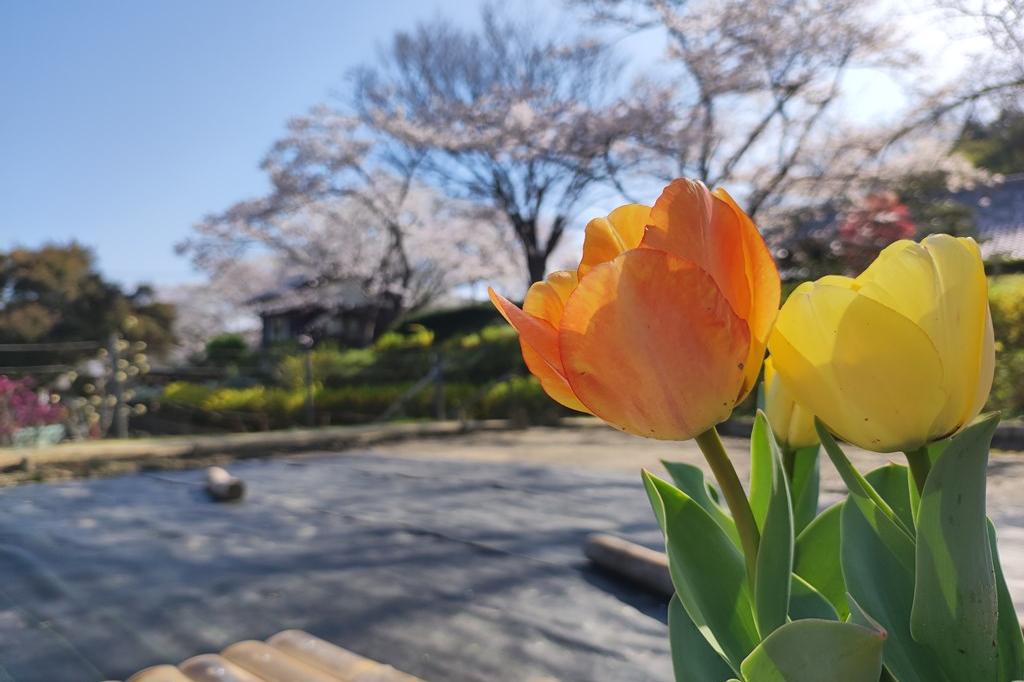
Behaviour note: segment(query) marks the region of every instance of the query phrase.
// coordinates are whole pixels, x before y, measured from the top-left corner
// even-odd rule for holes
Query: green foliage
[[[798,534],[814,519],[818,510],[820,481],[819,446],[815,445],[806,448],[802,448],[790,454],[792,461],[792,478],[791,491],[794,514],[794,532]]]
[[[743,556],[717,523],[693,499],[669,484],[645,472],[644,481],[651,503],[660,514],[673,585],[683,607],[697,627],[703,630],[712,647],[721,653],[734,672],[738,672],[741,663],[759,642],[752,596]]]
[[[976,120],[969,122],[956,146],[957,151],[961,152],[977,166],[996,173],[1009,174],[1024,172],[1024,111],[1013,108],[1004,109],[992,122],[984,123]]]
[[[973,211],[969,205],[956,201],[949,196],[948,181],[948,172],[943,170],[932,170],[909,174],[903,177],[894,185],[893,189],[907,207],[917,230],[915,239],[920,239],[930,234],[944,233],[956,236],[977,236],[977,230]]]
[[[764,638],[785,624],[789,614],[791,577],[793,572],[794,554],[794,526],[792,506],[787,478],[778,446],[763,412],[758,411],[751,439],[752,465],[754,460],[767,460],[767,466],[761,465],[769,471],[765,493],[765,511],[761,527],[761,540],[756,562],[755,595],[755,611],[759,631]]]
[[[1024,347],[1024,274],[1014,274],[990,277],[989,298],[996,343],[996,364],[993,386],[988,405],[989,409],[1002,411],[1005,416],[1024,416]]]
[[[445,342],[457,336],[473,333],[485,327],[504,323],[500,315],[491,303],[480,303],[457,308],[426,312],[407,318],[406,323],[418,324],[434,332],[436,342]]]
[[[306,394],[304,387],[270,387],[261,385],[242,388],[217,387],[186,382],[174,382],[165,387],[160,398],[165,407],[189,409],[201,421],[254,428],[281,428],[302,423]],[[430,418],[434,416],[434,394],[432,385],[410,396],[411,383],[392,384],[358,384],[330,387],[314,385],[314,401],[319,423],[363,423],[380,417],[398,401],[404,400],[395,416],[409,418]],[[449,411],[454,414],[464,412],[469,418],[510,418],[536,423],[550,423],[569,412],[548,398],[534,378],[517,377],[483,388],[467,383],[444,383],[444,398]]]
[[[676,487],[645,473],[644,484],[663,534],[675,593],[670,609],[670,635],[676,680],[741,680],[745,682],[815,682],[829,680],[898,680],[902,682],[1011,682],[1024,678],[1024,640],[996,553],[994,530],[984,514],[987,453],[997,418],[986,416],[952,437],[928,447],[931,469],[920,496],[907,467],[889,463],[865,475],[856,470],[829,432],[818,422],[822,445],[849,490],[848,498],[814,518],[795,539],[786,464],[761,414],[751,438],[751,474],[749,501],[761,532],[754,575],[748,577],[739,545],[727,531],[735,526],[714,498],[696,466],[666,463]]]
[[[662,463],[672,479],[675,486],[685,493],[701,506],[717,523],[739,549],[740,541],[735,524],[732,519],[722,507],[711,497],[701,469],[690,464],[663,461]]]
[[[417,381],[429,372],[440,356],[444,363],[445,381],[476,383],[482,385],[525,372],[516,332],[506,324],[485,327],[464,335],[453,337],[443,344],[436,343],[436,337],[430,330],[419,327],[406,334],[391,332],[384,335],[373,347],[358,349],[341,349],[334,345],[323,344],[310,351],[314,380],[329,387],[338,387],[358,383],[401,383]],[[301,387],[305,380],[305,353],[299,352],[286,355],[279,361],[276,373],[282,386]]]
[[[222,368],[250,364],[255,360],[246,340],[241,334],[233,333],[224,333],[211,338],[206,344],[204,353],[206,363],[212,366]]]
[[[678,596],[674,595],[669,602],[668,621],[674,672],[677,680],[686,680],[694,682],[720,682],[732,676],[733,671],[718,652],[714,649],[694,623],[682,605]]]
[[[368,372],[379,360],[379,354],[371,348],[341,350],[335,345],[323,344],[309,351],[314,380],[327,385],[356,382],[364,379]],[[288,354],[279,361],[277,374],[281,384],[286,387],[297,388],[304,386],[305,380],[305,353]]]
[[[752,682],[824,682],[828,680],[841,680],[845,682],[877,682],[881,674],[883,645],[886,633],[877,627],[869,628],[858,624],[814,619],[806,619],[792,622],[778,629],[758,645],[742,665],[743,678]],[[823,652],[827,652],[830,660],[823,660]]]
[[[389,331],[380,336],[374,344],[375,349],[383,351],[397,349],[420,348],[429,347],[433,344],[435,333],[421,324],[409,324],[404,334],[398,331]]]
[[[988,540],[992,555],[998,602],[997,641],[998,645],[997,656],[998,665],[997,678],[999,682],[1011,682],[1024,679],[1024,633],[1017,618],[1015,606],[1004,577],[999,556],[996,532],[992,521],[987,521]]]
[[[840,517],[843,503],[839,503],[829,508],[815,518],[796,538],[795,545],[794,573],[804,580],[828,600],[839,616],[844,618],[849,615],[849,606],[847,601],[845,584],[840,563]]]
[[[173,343],[172,327],[175,315],[174,306],[156,301],[151,287],[140,286],[133,292],[125,292],[116,284],[106,281],[97,270],[93,254],[77,242],[66,245],[49,244],[36,249],[17,248],[0,254],[0,343],[16,343],[82,341],[106,342],[110,334],[116,332],[131,341],[145,341],[151,353],[159,354]],[[74,362],[92,354],[91,350],[76,351],[50,351],[6,355],[7,364],[30,365]]]
[[[985,512],[986,471],[989,445],[999,418],[990,416],[959,433],[933,465],[921,496],[917,517],[915,591],[911,619],[911,632],[916,641],[931,646],[944,670],[954,679],[973,680],[993,680],[996,668],[996,586]]]

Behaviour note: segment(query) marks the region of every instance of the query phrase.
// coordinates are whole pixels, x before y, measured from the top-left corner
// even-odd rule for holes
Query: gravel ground
[[[453,459],[487,462],[520,462],[585,471],[621,472],[637,480],[642,467],[661,472],[661,460],[682,461],[702,466],[710,477],[699,449],[692,441],[681,443],[655,441],[634,437],[603,426],[587,424],[571,428],[537,428],[508,432],[473,433],[435,441],[413,441],[376,447],[375,451],[388,455],[413,458]],[[988,487],[988,512],[998,529],[1001,560],[1019,616],[1024,617],[1024,454],[994,452],[990,460]],[[845,487],[829,461],[823,456],[822,471],[822,504],[830,504],[845,495]],[[864,473],[891,460],[905,465],[901,455],[881,455],[846,446],[845,450],[852,461]],[[749,440],[738,438],[723,438],[742,479],[746,480],[749,470]]]
[[[245,502],[228,505],[211,504],[201,492],[202,471],[190,470],[20,486],[0,491],[0,682],[93,682],[120,678],[156,662],[173,662],[247,638],[263,638],[282,629],[297,627],[435,682],[648,681],[671,679],[663,601],[591,568],[581,556],[582,541],[589,532],[613,532],[656,547],[661,542],[639,482],[640,467],[658,469],[661,458],[701,463],[693,444],[661,443],[634,438],[600,426],[564,429],[534,428],[516,432],[487,432],[382,445],[361,452],[323,453],[233,463],[232,470],[250,485]],[[1024,601],[1024,522],[1018,490],[1024,464],[1016,455],[994,455],[989,490],[991,515],[999,528],[1005,568],[1020,611]],[[843,489],[830,464],[823,465],[826,503],[838,498]],[[866,470],[885,461],[878,455],[852,451],[854,463]],[[746,440],[726,439],[744,477]]]
[[[663,601],[589,568],[579,550],[588,532],[606,531],[657,541],[645,500],[633,477],[611,472],[581,472],[522,464],[467,465],[465,461],[413,460],[347,453],[236,463],[231,469],[246,480],[250,492],[241,504],[212,504],[202,495],[200,470],[19,486],[0,491],[0,680],[23,682],[91,682],[124,678],[143,667],[220,649],[237,640],[266,637],[284,628],[299,628],[434,682],[649,681],[671,679]]]

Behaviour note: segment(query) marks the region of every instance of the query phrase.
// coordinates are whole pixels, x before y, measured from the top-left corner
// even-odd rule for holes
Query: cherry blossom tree
[[[397,33],[378,62],[356,72],[353,106],[363,123],[382,133],[414,161],[423,177],[449,196],[490,209],[499,216],[508,235],[519,247],[530,282],[543,278],[548,261],[580,207],[594,189],[614,185],[636,160],[636,141],[663,121],[664,93],[638,85],[626,95],[620,85],[620,70],[605,46],[593,39],[567,37],[564,29],[545,31],[534,19],[514,21],[488,6],[483,12],[481,29],[468,31],[442,19],[421,24],[412,31]]]
[[[827,175],[837,150],[844,151],[838,106],[847,74],[858,68],[884,69],[907,66],[913,56],[903,49],[892,24],[868,2],[858,0],[578,0],[595,21],[631,32],[647,31],[666,40],[664,80],[672,89],[674,118],[649,141],[649,149],[664,162],[663,174],[695,176],[710,185],[728,184],[746,196],[745,208],[754,217],[796,192],[810,192],[812,182]]]
[[[261,257],[244,257],[236,260],[219,263],[207,281],[162,287],[159,292],[160,299],[174,305],[177,313],[173,329],[177,343],[170,360],[183,361],[201,354],[209,340],[223,333],[239,333],[249,337],[254,346],[258,338],[259,321],[255,311],[248,304],[258,295],[279,285],[287,275],[281,271],[279,259],[265,255]]]
[[[483,279],[499,277],[516,266],[495,247],[500,234],[493,226],[494,218],[474,205],[450,201],[414,178],[418,156],[373,133],[354,118],[320,108],[290,121],[287,136],[276,142],[262,165],[271,179],[272,191],[265,196],[238,203],[196,225],[193,236],[177,247],[216,282],[231,279],[231,269],[252,253],[268,255],[279,280],[304,281],[291,295],[329,308],[332,304],[329,293],[340,284],[353,284],[381,310],[382,324],[424,305],[445,291]]]

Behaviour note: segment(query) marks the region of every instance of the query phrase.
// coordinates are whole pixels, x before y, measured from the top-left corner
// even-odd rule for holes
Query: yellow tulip
[[[974,240],[935,234],[918,243],[905,240],[890,244],[858,278],[831,276],[799,286],[784,304],[769,342],[775,370],[797,401],[821,419],[833,433],[854,444],[878,452],[913,451],[934,440],[950,435],[974,419],[985,405],[992,383],[994,364],[993,332],[987,297],[987,282],[979,250]]]
[[[723,190],[709,191],[702,183],[680,179],[667,186],[652,207],[632,204],[620,207],[605,218],[593,219],[586,227],[583,255],[576,272],[557,272],[531,287],[521,309],[491,290],[492,302],[518,331],[525,363],[551,397],[570,408],[590,412],[624,431],[651,438],[681,440],[697,436],[727,418],[756,382],[771,326],[778,311],[779,276],[769,252],[755,225]]]
[[[819,439],[815,427],[813,415],[796,402],[792,394],[782,382],[774,368],[773,358],[769,357],[764,362],[764,387],[765,413],[774,434],[781,446],[790,450],[796,450],[819,444]]]

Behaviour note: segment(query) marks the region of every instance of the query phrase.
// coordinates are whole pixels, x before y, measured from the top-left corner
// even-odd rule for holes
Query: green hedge
[[[306,389],[260,386],[245,388],[221,388],[175,381],[164,388],[160,400],[161,409],[186,413],[195,421],[238,429],[282,428],[304,423]],[[449,417],[465,416],[474,419],[503,418],[535,423],[549,423],[570,412],[549,399],[533,377],[515,377],[483,387],[463,382],[444,384],[445,407]],[[405,399],[392,418],[432,418],[435,413],[434,386],[428,386],[414,395],[407,395],[412,384],[354,385],[340,387],[314,386],[314,396],[317,424],[365,423],[380,418],[399,400]]]
[[[416,327],[406,334],[392,332],[382,336],[374,346],[361,349],[341,349],[326,344],[310,351],[314,381],[329,387],[340,387],[352,385],[414,382],[426,375],[441,357],[444,364],[444,373],[447,380],[481,385],[505,378],[512,374],[525,372],[515,331],[506,324],[486,326],[474,332],[450,338],[444,343],[437,342],[435,335],[424,327]],[[303,354],[292,354],[280,360],[277,373],[281,386],[297,388],[305,384],[305,358]]]
[[[439,342],[445,342],[457,336],[475,332],[487,326],[505,323],[493,305],[488,302],[482,302],[457,308],[422,313],[410,317],[405,320],[405,325],[420,325],[432,331],[435,335],[435,339]]]
[[[996,363],[993,387],[987,409],[1002,410],[1004,417],[1019,417],[1024,415],[1024,275],[1017,274],[990,277],[989,297],[996,343]]]

